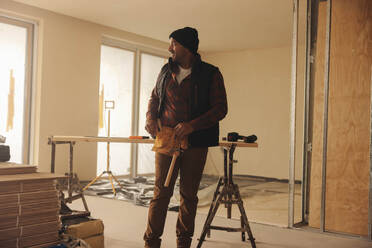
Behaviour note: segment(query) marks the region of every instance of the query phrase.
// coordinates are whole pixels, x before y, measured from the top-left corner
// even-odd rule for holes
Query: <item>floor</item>
[[[129,202],[93,196],[86,196],[87,202],[93,217],[102,219],[105,226],[105,248],[139,248],[143,247],[142,237],[146,226],[147,214],[148,208],[137,206]],[[290,229],[255,223],[251,223],[251,228],[258,248],[353,248],[372,248],[372,242],[358,238],[341,236],[325,233],[318,233],[314,231],[305,231],[301,229]],[[207,239],[203,244],[202,248],[230,248],[251,247],[249,242],[242,242],[239,233],[230,233],[223,231],[212,231],[211,238]],[[177,213],[169,210],[163,237],[162,247],[175,247],[175,225],[177,218]],[[198,213],[196,218],[195,237],[191,247],[196,247],[198,241],[197,238],[200,234],[206,217],[205,213]],[[240,223],[236,220],[229,220],[223,217],[215,217],[213,224],[224,226],[238,227]],[[73,209],[82,211],[83,207],[81,200],[77,200],[68,205]]]
[[[250,221],[286,227],[288,222],[288,183],[277,180],[240,176],[236,176],[233,181],[239,186],[239,190],[243,200],[244,206]],[[138,205],[148,206],[153,194],[154,181],[153,177],[143,177],[135,179],[118,179],[123,187],[122,189],[115,182],[115,187],[118,192],[116,196],[113,195],[111,185],[107,179],[98,181],[84,192],[89,195],[98,195],[108,198],[115,198],[121,200],[128,201]],[[217,186],[218,177],[208,176],[204,175],[202,180],[198,195],[199,199],[198,212],[208,214],[210,204]],[[301,222],[302,210],[301,184],[295,184],[295,204],[294,219],[295,223]],[[179,206],[179,191],[178,184],[175,188],[174,194],[171,200],[170,207]],[[225,207],[221,205],[215,215],[222,217],[227,217],[227,212]],[[240,213],[236,205],[233,205],[232,212],[232,218],[240,219]]]
[[[288,223],[288,183],[277,181],[267,181],[258,179],[252,180],[235,180],[239,187],[239,188],[247,215],[250,221],[286,227]],[[295,223],[301,222],[302,210],[301,184],[295,184],[295,204],[294,219]],[[198,212],[207,214],[213,194],[204,193],[209,197],[202,197],[202,204],[199,203]],[[220,205],[216,215],[222,217],[227,217],[227,209]],[[240,219],[240,214],[237,205],[233,205],[232,212],[232,218]],[[199,191],[199,195],[203,194],[203,190]],[[216,189],[216,184],[212,189]],[[247,185],[244,185],[244,181]],[[207,204],[203,204],[204,201]]]

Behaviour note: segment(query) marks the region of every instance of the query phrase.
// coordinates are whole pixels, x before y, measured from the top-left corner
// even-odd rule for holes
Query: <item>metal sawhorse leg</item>
[[[247,233],[251,244],[252,248],[256,248],[255,240],[251,231],[240,194],[237,184],[234,184],[232,179],[233,171],[232,167],[234,162],[233,158],[233,154],[237,144],[233,144],[229,147],[224,147],[224,176],[219,179],[216,190],[214,194],[213,199],[204,225],[197,247],[200,248],[206,236],[210,237],[210,229],[221,230],[231,232],[242,232],[242,241],[245,241],[245,233]],[[227,209],[227,218],[231,219],[231,210],[232,204],[237,204],[239,208],[241,215],[241,228],[235,228],[216,226],[211,225],[218,208],[221,203],[224,204]],[[229,159],[226,157],[229,152]],[[220,189],[222,186],[222,190]]]
[[[88,206],[83,193],[76,174],[73,173],[73,147],[75,144],[75,142],[59,142],[51,141],[49,138],[48,144],[52,145],[51,158],[51,173],[55,173],[55,162],[56,148],[56,144],[69,144],[70,149],[69,164],[69,171],[67,174],[68,178],[68,182],[67,187],[68,196],[66,199],[62,191],[60,193],[62,200],[61,198],[61,203],[64,204],[70,203],[75,200],[81,198],[86,212],[89,212]],[[77,191],[77,194],[73,195],[73,191]],[[78,185],[73,185],[75,180]],[[75,186],[75,189],[74,188],[73,186]],[[77,186],[78,189],[76,189]]]

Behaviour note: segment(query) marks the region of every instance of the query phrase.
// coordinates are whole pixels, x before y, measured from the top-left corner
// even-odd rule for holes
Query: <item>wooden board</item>
[[[368,217],[369,163],[370,115],[370,93],[372,57],[372,0],[334,0],[332,6],[331,52],[330,71],[329,126],[328,133],[328,150],[327,157],[325,230],[363,235],[368,235]]]
[[[316,55],[315,74],[314,85],[311,86],[314,88],[313,111],[312,124],[313,128],[312,139],[312,146],[310,175],[309,206],[309,226],[316,228],[320,228],[320,221],[322,182],[322,172],[323,128],[324,95],[324,70],[325,44],[326,24],[327,2],[319,2],[318,26],[317,33]]]
[[[370,101],[370,93],[372,58],[372,1],[366,0],[334,0],[332,6],[332,17],[330,58],[330,73],[327,162],[326,189],[325,230],[362,235],[367,235],[368,229],[368,199],[369,177]],[[323,129],[324,77],[324,48],[325,40],[324,36],[326,15],[326,2],[320,2],[319,17],[315,83],[314,87],[313,144],[310,186],[309,226],[320,228],[321,179]]]
[[[153,139],[131,139],[123,137],[109,137],[87,136],[52,136],[50,137],[49,138],[49,142],[100,142],[121,143],[136,143],[153,144],[155,140]],[[227,147],[233,145],[231,144],[235,144],[240,147],[258,147],[257,143],[232,142],[225,141],[220,141],[218,145]]]
[[[152,144],[154,143],[154,139],[129,139],[129,137],[108,137],[88,136],[52,136],[50,137],[49,138],[49,142],[100,142],[121,143],[143,143]]]

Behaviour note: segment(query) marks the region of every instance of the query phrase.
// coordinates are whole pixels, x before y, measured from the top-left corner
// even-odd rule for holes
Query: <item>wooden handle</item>
[[[165,187],[168,187],[170,183],[172,177],[175,164],[176,161],[179,154],[178,152],[175,152],[173,155],[172,159],[168,172],[166,180],[164,184]]]

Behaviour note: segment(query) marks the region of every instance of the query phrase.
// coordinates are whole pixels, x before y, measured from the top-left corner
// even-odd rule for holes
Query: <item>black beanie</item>
[[[184,28],[176,30],[169,35],[169,38],[173,38],[174,39],[183,46],[192,52],[193,54],[197,54],[199,42],[198,36],[198,32],[196,29],[189,27],[184,27]]]

